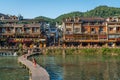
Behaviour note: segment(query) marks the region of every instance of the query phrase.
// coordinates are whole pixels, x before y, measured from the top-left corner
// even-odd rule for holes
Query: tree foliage
[[[82,12],[76,11],[78,12],[73,12],[61,15],[56,18],[55,21],[61,23],[64,18],[73,17],[77,17],[75,16],[79,17],[83,17],[84,13]]]
[[[51,22],[49,23],[54,22],[54,19],[48,18],[49,17],[40,16],[38,17],[36,17],[35,20],[42,20],[47,22]]]
[[[46,21],[53,23],[54,22],[59,22],[61,25],[61,23],[64,18],[73,17],[101,17],[105,18],[115,16],[119,16],[120,14],[120,8],[111,7],[105,6],[99,6],[97,7],[92,10],[84,12],[80,12],[78,11],[65,14],[61,15],[54,19],[49,18],[41,16],[39,17],[34,18],[37,19],[41,19],[41,18],[45,20]]]

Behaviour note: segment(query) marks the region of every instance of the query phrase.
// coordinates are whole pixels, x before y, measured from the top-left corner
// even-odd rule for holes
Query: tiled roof
[[[88,18],[82,17],[78,17],[76,18],[67,18],[62,21],[67,22],[104,22],[105,20],[105,18],[95,17],[97,18]]]

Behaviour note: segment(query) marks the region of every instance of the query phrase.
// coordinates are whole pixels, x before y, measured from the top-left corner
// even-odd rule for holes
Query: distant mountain
[[[42,16],[42,19],[45,19],[43,20],[50,22],[48,21],[53,22],[55,21],[56,23],[56,21],[60,23],[61,25],[61,23],[64,18],[71,17],[78,17],[76,16],[81,17],[99,17],[106,18],[112,16],[120,16],[120,8],[111,7],[105,6],[99,6],[94,9],[86,12],[80,12],[78,11],[65,14],[61,15],[54,19],[49,18],[45,17]],[[41,17],[37,17],[37,19],[41,18]],[[35,17],[35,19],[36,19],[36,18]]]
[[[73,12],[61,15],[54,20],[60,23],[61,23],[64,18],[73,17],[77,17],[75,16],[82,17],[84,16],[84,13],[82,12],[76,11],[78,12]]]
[[[98,6],[100,7],[96,7],[95,9],[85,12],[83,17],[103,17],[104,18],[112,16],[119,16],[120,14],[120,8],[111,7],[105,6]]]
[[[33,19],[40,21],[44,21],[51,24],[51,26],[55,26],[56,22],[55,19],[50,18],[48,17],[40,16]]]
[[[120,8],[111,7],[105,6],[99,6],[94,9],[86,12],[78,12],[80,11],[76,12],[73,12],[66,14],[61,15],[55,19],[57,21],[61,23],[63,19],[64,18],[69,17],[73,17],[77,16],[80,17],[78,16],[83,17],[99,17],[106,18],[112,16],[120,16]]]
[[[33,18],[37,20],[42,20],[48,22],[54,22],[54,19],[42,16],[38,16],[40,17]]]

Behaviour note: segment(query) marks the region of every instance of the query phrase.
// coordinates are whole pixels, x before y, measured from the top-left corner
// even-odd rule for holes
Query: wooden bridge
[[[18,62],[19,62],[28,68],[30,73],[30,80],[50,80],[49,74],[48,74],[46,70],[37,64],[36,65],[35,67],[33,63],[34,62],[29,61],[27,58],[30,56],[37,54],[38,53],[34,53],[30,54],[26,54],[18,58]]]

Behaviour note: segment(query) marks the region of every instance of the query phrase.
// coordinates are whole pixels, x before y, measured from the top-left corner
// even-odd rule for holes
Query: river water
[[[47,56],[41,55],[39,56],[35,56],[37,63],[44,67],[48,72],[50,75],[50,79],[53,80],[120,80],[120,56],[116,57],[112,57],[98,56],[90,56],[72,55],[68,55],[64,56],[60,55],[54,56]],[[18,65],[17,61],[17,57],[0,57],[0,80],[29,80],[29,77],[28,70],[27,70],[23,68],[19,65]]]
[[[46,56],[40,55],[35,57],[37,61],[37,63],[44,67],[48,72],[50,75],[51,80],[120,80],[120,58],[118,57],[111,57],[95,56],[91,57],[76,55],[58,56]]]
[[[19,57],[0,57],[0,80],[29,80],[29,75],[28,70],[27,70],[23,68],[17,63],[17,58]]]

